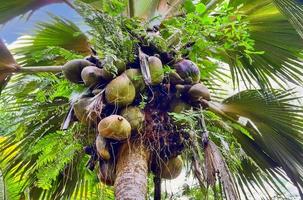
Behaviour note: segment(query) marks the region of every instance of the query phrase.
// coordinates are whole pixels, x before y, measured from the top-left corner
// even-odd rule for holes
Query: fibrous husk
[[[93,112],[90,111],[89,107],[94,100],[93,98],[87,97],[83,97],[85,98],[81,98],[76,101],[73,106],[74,108],[74,113],[77,119],[83,124],[88,126],[97,124],[98,121],[100,117],[99,116],[97,113]]]
[[[191,84],[199,82],[200,78],[200,71],[196,64],[191,61],[186,59],[182,59],[173,66],[180,78],[182,78],[183,82],[172,83],[175,84],[181,84],[179,83]]]
[[[208,89],[208,88],[201,83],[198,83],[194,85],[189,89],[188,94],[191,99],[191,100],[196,101],[200,99],[204,99],[208,101],[212,100],[211,99],[210,97],[210,93]]]
[[[118,140],[118,141],[126,139],[130,136],[131,132],[131,126],[129,122],[123,117],[119,115],[111,115],[101,120],[98,125],[98,131],[99,133],[102,137],[111,139]]]
[[[161,178],[168,179],[170,179],[168,180],[174,179],[179,176],[182,170],[183,162],[180,156],[176,156],[178,157],[172,158],[166,162],[162,163],[160,167],[160,174]]]
[[[158,57],[154,56],[150,56],[149,58],[148,56],[148,61],[149,69],[151,77],[151,85],[157,85],[161,83],[163,81],[164,77],[164,73],[162,63],[160,59]]]
[[[105,138],[104,139],[101,135],[97,135],[95,143],[98,154],[103,160],[110,160],[110,153],[107,146]]]
[[[142,75],[140,70],[138,69],[137,69],[131,68],[133,69],[129,69],[124,72],[127,76],[132,82],[134,85],[137,92],[142,91],[145,87],[145,83]]]
[[[127,76],[126,74],[122,74],[114,79],[106,86],[105,91],[105,96],[106,100],[109,104],[121,106],[125,106],[131,104],[134,100],[136,95],[136,91],[134,86],[133,84]]]
[[[143,127],[142,126],[144,121],[144,115],[138,107],[130,106],[131,107],[127,107],[121,111],[121,115],[126,119],[127,119],[131,126],[131,129],[134,130],[138,130]]]
[[[102,73],[101,69],[98,68],[94,66],[88,66],[83,69],[81,73],[81,77],[83,81],[86,86],[91,87],[95,86],[101,82],[102,80]]]
[[[94,64],[84,59],[76,59],[68,62],[62,67],[63,73],[65,77],[65,78],[74,83],[81,83],[83,82],[81,77],[81,73],[83,69],[84,68],[88,66],[92,66]]]

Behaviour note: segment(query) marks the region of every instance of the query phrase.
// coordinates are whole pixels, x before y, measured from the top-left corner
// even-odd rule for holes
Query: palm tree
[[[283,198],[287,197],[285,183],[292,183],[303,199],[303,136],[302,104],[293,89],[288,89],[287,83],[302,86],[303,34],[303,3],[296,0],[229,0],[205,0],[198,2],[173,0],[167,1],[108,1],[82,1],[72,2],[63,0],[79,13],[90,28],[86,34],[71,21],[52,16],[52,21],[39,23],[33,35],[19,38],[14,48],[10,51],[0,42],[0,65],[1,113],[6,119],[4,138],[0,150],[0,165],[7,188],[9,199],[101,199],[113,199],[113,193],[105,184],[114,186],[115,199],[144,199],[147,195],[147,175],[154,174],[154,199],[161,199],[161,178],[173,178],[181,165],[176,156],[182,155],[184,167],[194,175],[206,197],[211,192],[216,198],[237,199],[256,198],[255,192],[269,200],[272,195],[267,188]],[[82,58],[89,55],[88,59],[99,67],[107,64],[114,75],[119,75],[114,63],[118,60],[128,63],[127,68],[141,68],[142,76],[133,78],[133,83],[142,78],[146,86],[132,105],[144,110],[145,118],[142,129],[135,129],[127,142],[108,139],[104,147],[112,157],[109,161],[96,152],[94,145],[98,131],[95,122],[89,126],[74,121],[75,103],[84,97],[93,97],[87,112],[96,113],[102,118],[121,111],[121,107],[110,106],[100,110],[104,102],[104,92],[94,95],[91,88],[68,82],[62,73],[62,66],[69,60]],[[9,10],[13,4],[17,16],[38,8],[43,5],[32,0],[29,4],[23,5],[17,0],[13,0],[0,6],[2,24],[13,17]],[[192,72],[186,75],[186,79],[174,70],[178,60],[183,58],[195,62],[199,68],[199,73]],[[204,87],[198,98],[189,103],[186,98],[193,86],[189,84],[198,76]],[[165,65],[159,74],[154,75],[149,60],[158,56]],[[230,82],[238,93],[228,97],[227,92]],[[151,82],[163,75],[163,84],[153,86]],[[167,176],[163,175],[171,160],[175,161]],[[177,87],[172,82],[175,78],[183,83]],[[45,1],[45,5],[58,1]],[[186,80],[189,85],[182,85]],[[105,87],[97,85],[97,89]],[[210,99],[208,89],[212,95]],[[97,173],[102,183],[98,180]]]

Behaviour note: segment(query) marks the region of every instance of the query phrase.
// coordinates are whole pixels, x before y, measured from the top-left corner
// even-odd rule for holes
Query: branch
[[[57,73],[62,71],[62,66],[33,66],[29,67],[21,67],[14,73],[27,73],[32,74],[42,72],[48,72]]]

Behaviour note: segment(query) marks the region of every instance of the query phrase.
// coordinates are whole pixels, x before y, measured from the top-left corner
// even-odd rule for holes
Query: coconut
[[[117,140],[122,140],[126,139],[130,136],[131,132],[131,126],[129,122],[123,117],[119,115],[111,115],[101,120],[99,124],[98,125],[98,131],[99,133],[102,137]]]
[[[182,60],[178,62],[173,66],[176,71],[176,73],[185,81],[183,82],[189,84],[198,83],[200,79],[200,71],[196,64],[191,61],[186,59],[182,59]]]
[[[160,171],[160,177],[166,179],[170,179],[168,180],[174,179],[179,176],[182,170],[183,163],[181,157],[179,156],[174,158],[173,158],[169,160],[168,161],[161,164]]]
[[[130,80],[131,80],[135,87],[136,91],[142,91],[145,87],[145,83],[142,75],[140,70],[139,69],[135,69],[131,68],[133,69],[129,69],[124,72]]]
[[[99,119],[99,116],[95,113],[90,113],[90,111],[88,107],[92,102],[93,101],[92,98],[86,97],[85,98],[81,98],[76,101],[73,106],[74,106],[74,113],[76,117],[81,123],[89,126],[95,124],[96,124]]]
[[[83,69],[81,73],[81,77],[85,85],[89,87],[92,87],[96,85],[102,81],[102,73],[101,69],[98,68],[94,66],[88,66]]]
[[[94,65],[90,62],[86,60],[82,59],[76,59],[70,61],[65,64],[64,65],[62,69],[63,71],[64,76],[70,81],[74,83],[82,83],[81,73],[84,67],[90,66]]]
[[[134,100],[136,95],[136,91],[134,86],[133,84],[127,76],[126,74],[122,74],[114,79],[106,86],[105,91],[105,95],[106,101],[110,104],[121,106],[125,106],[131,104]]]
[[[108,81],[112,80],[115,76],[120,74],[126,70],[126,66],[124,62],[125,61],[119,60],[121,59],[116,59],[116,60],[105,63],[105,64],[102,69],[101,75],[103,79]],[[113,64],[110,64],[111,63]]]
[[[121,111],[121,115],[130,123],[132,131],[133,130],[137,130],[141,128],[144,121],[144,115],[138,107],[130,106],[131,107],[127,107]]]
[[[198,83],[194,85],[189,89],[188,94],[192,101],[196,101],[200,99],[204,99],[208,101],[210,101],[211,100],[210,96],[210,92],[209,92],[208,88],[201,83]]]
[[[114,75],[107,70],[103,68],[102,68],[100,72],[101,72],[101,75],[102,79],[103,79],[107,81],[109,81],[113,79]]]
[[[176,98],[170,103],[170,112],[178,113],[182,113],[180,112],[187,110],[191,108],[191,106],[180,99]]]
[[[113,63],[117,69],[118,74],[120,74],[126,70],[126,65],[124,61],[119,59],[115,59],[113,62]]]
[[[109,160],[110,158],[110,154],[108,148],[107,148],[105,139],[100,135],[98,135],[95,142],[96,148],[98,153],[101,158],[105,160]]]
[[[161,83],[163,81],[164,77],[164,73],[162,63],[160,59],[158,57],[154,56],[150,56],[149,58],[148,56],[148,62],[151,78],[151,85],[157,85]]]
[[[105,161],[100,161],[99,164],[99,170],[98,177],[101,182],[105,184],[110,186],[114,185],[115,179],[116,179],[115,168],[115,163],[114,165],[113,161],[103,162]]]

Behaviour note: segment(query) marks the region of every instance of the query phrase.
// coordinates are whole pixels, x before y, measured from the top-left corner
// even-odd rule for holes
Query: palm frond
[[[297,188],[302,196],[303,180],[303,170],[302,166],[303,154],[301,153],[303,149],[303,132],[302,125],[303,111],[302,106],[296,105],[292,102],[298,98],[292,96],[293,91],[276,91],[273,93],[262,94],[260,90],[248,90],[239,93],[225,100],[222,105],[221,111],[235,119],[239,117],[245,117],[251,121],[244,127],[250,132],[250,140],[247,135],[240,135],[242,139],[238,136],[240,142],[246,145],[248,153],[258,163],[267,164],[264,166],[259,166],[268,169],[267,173],[271,174],[278,171],[278,166],[282,169]],[[283,173],[278,173],[283,177]]]
[[[263,51],[263,54],[252,54],[250,59],[244,56],[239,53],[227,52],[228,56],[227,61],[229,63],[235,84],[239,83],[242,79],[247,85],[255,85],[255,83],[264,88],[271,88],[273,80],[281,85],[286,80],[298,85],[302,84],[302,61],[303,57],[302,53],[303,45],[303,40],[287,19],[276,7],[271,0],[263,1],[250,1],[242,0],[236,1],[231,1],[230,5],[236,7],[242,4],[243,6],[240,10],[246,15],[246,19],[249,23],[248,27],[249,27],[251,39],[253,39],[255,43],[254,47],[256,51]]]
[[[274,0],[275,5],[277,6],[282,13],[286,16],[293,26],[297,31],[302,38],[303,38],[303,2],[298,0]]]
[[[34,36],[25,36],[18,39],[15,44],[12,53],[18,58],[17,60],[20,65],[34,66],[41,65],[54,64],[54,60],[57,60],[57,63],[60,64],[66,60],[73,59],[72,54],[85,55],[89,55],[91,52],[90,46],[88,42],[88,39],[80,29],[71,21],[54,16],[52,16],[52,20],[49,22],[42,22],[38,24]],[[65,57],[61,57],[64,52],[66,55]]]
[[[56,3],[60,3],[67,2],[64,0],[29,0],[25,1],[21,0],[13,0],[9,1],[1,0],[0,5],[0,25],[3,24],[17,16],[24,15],[30,13],[28,17],[34,12],[40,8],[47,5]]]
[[[17,195],[24,195],[24,193],[32,199],[99,199],[107,189],[99,183],[97,176],[95,172],[88,172],[85,166],[89,158],[82,151],[83,144],[91,143],[95,136],[94,131],[84,129],[75,124],[72,129],[64,132],[59,131],[61,124],[68,107],[68,100],[72,94],[79,89],[77,85],[72,86],[65,80],[59,79],[56,75],[44,74],[40,74],[35,76],[31,75],[23,76],[19,75],[15,76],[3,93],[1,102],[6,104],[5,110],[0,110],[1,113],[18,114],[19,117],[11,120],[7,126],[12,128],[4,134],[6,139],[0,143],[0,166],[4,166],[3,171],[4,176],[19,184]],[[110,198],[114,195],[107,191]]]

